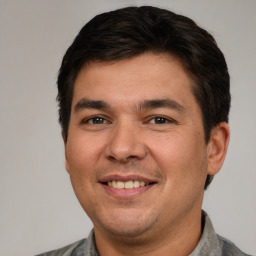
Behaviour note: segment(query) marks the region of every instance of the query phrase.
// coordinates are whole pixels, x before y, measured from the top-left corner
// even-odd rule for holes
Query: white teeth
[[[112,187],[117,188],[117,182],[116,181],[112,181]]]
[[[140,186],[145,186],[145,182],[141,181],[140,184]]]
[[[122,189],[128,189],[141,187],[149,185],[149,183],[146,183],[142,181],[133,181],[131,180],[126,182],[118,181],[113,180],[108,182],[108,186],[115,188]]]
[[[124,185],[126,189],[133,188],[133,181],[128,181],[124,183]]]
[[[135,188],[140,187],[140,182],[138,181],[134,181],[133,184],[134,189]]]
[[[116,188],[120,189],[125,188],[125,183],[121,181],[117,181],[116,186]]]

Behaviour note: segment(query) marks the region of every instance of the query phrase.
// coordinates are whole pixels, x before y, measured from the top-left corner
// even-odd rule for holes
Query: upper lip
[[[157,181],[155,180],[138,175],[122,175],[114,174],[112,175],[108,175],[101,178],[99,180],[100,183],[105,183],[111,181],[120,181],[124,182],[131,181],[141,181],[147,183],[154,183]]]

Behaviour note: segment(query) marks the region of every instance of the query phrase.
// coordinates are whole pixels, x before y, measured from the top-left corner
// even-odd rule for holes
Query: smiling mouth
[[[147,182],[135,180],[130,180],[125,182],[121,181],[113,180],[114,181],[110,181],[103,183],[103,184],[113,188],[120,189],[131,189],[136,188],[143,187],[155,184],[155,182]]]

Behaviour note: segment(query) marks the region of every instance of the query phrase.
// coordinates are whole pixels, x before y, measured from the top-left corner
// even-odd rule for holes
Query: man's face
[[[94,223],[95,232],[109,232],[118,236],[133,237],[145,234],[156,234],[161,231],[162,235],[194,216],[200,212],[203,195],[203,190],[208,168],[208,159],[207,146],[205,142],[201,111],[192,92],[192,82],[180,63],[176,58],[168,55],[156,55],[148,53],[133,58],[111,63],[92,63],[85,65],[80,72],[75,82],[68,136],[68,140],[65,144],[66,164],[76,196],[84,209]]]

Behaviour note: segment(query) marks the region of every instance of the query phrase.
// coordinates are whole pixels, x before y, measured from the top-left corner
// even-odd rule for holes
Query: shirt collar
[[[206,212],[202,211],[202,225],[204,224],[203,232],[200,240],[197,246],[194,250],[190,255],[191,256],[209,255],[220,256],[222,255],[222,247],[220,243],[211,221],[209,217]]]
[[[93,229],[92,229],[87,239],[85,246],[85,251],[84,256],[98,256],[98,254],[95,240],[94,231]]]

